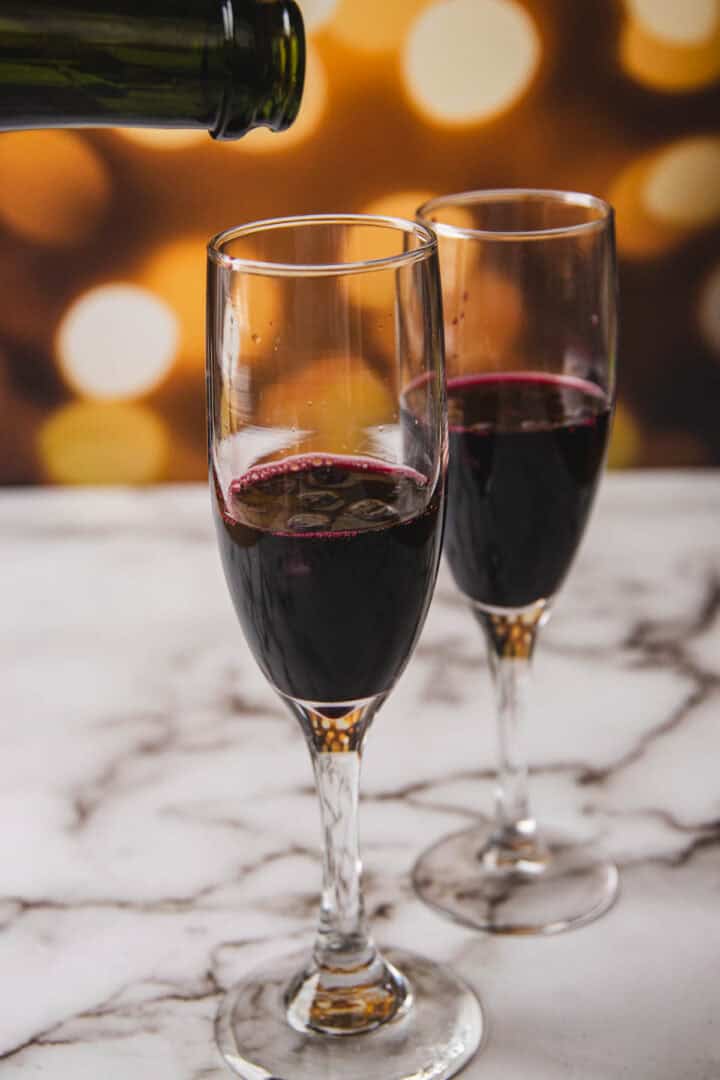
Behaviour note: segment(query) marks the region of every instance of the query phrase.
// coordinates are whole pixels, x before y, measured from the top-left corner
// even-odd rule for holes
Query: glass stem
[[[359,751],[334,753],[313,751],[312,756],[319,800],[324,838],[322,899],[318,932],[314,950],[314,958],[319,967],[334,967],[338,962],[361,968],[370,963],[376,951],[370,937],[364,911],[358,839],[357,821],[361,757]]]
[[[520,659],[499,657],[489,648],[489,661],[493,676],[496,696],[498,743],[498,760],[496,798],[496,812],[498,829],[502,835],[535,830],[530,814],[527,786],[528,769],[524,746],[524,732],[526,713],[526,697],[530,663],[529,659]]]
[[[285,994],[289,1020],[296,1029],[341,1035],[370,1030],[394,1016],[410,996],[404,978],[383,959],[370,934],[363,903],[357,822],[362,745],[370,722],[381,701],[381,697],[343,707],[320,707],[291,702],[291,707],[303,726],[311,754],[319,800],[323,834],[323,885],[319,924],[311,963],[297,975]]]
[[[529,607],[516,610],[500,611],[474,605],[474,612],[486,634],[489,664],[495,686],[498,736],[498,760],[496,798],[497,840],[511,851],[529,853],[528,845],[535,844],[536,825],[529,808],[527,759],[525,751],[524,734],[531,663],[539,628],[548,620],[549,610],[546,602],[542,601]]]

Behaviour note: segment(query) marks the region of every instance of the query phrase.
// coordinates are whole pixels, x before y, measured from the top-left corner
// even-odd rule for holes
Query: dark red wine
[[[341,703],[368,697],[390,689],[407,661],[428,609],[438,564],[442,540],[441,491],[414,469],[393,467],[371,459],[312,454],[252,467],[223,493],[215,477],[216,520],[225,575],[246,639],[266,676],[280,692],[307,702]]]
[[[609,432],[610,402],[599,387],[578,378],[537,373],[510,373],[499,375],[477,375],[454,378],[448,384],[450,458],[445,551],[458,587],[470,599],[497,607],[520,607],[554,595],[568,570],[584,530],[604,459]]]

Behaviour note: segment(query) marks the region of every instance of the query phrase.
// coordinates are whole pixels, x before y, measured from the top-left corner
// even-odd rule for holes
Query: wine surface
[[[312,454],[253,467],[223,490],[215,476],[216,523],[225,575],[245,636],[263,672],[279,691],[296,699],[327,704],[355,701],[388,690],[403,669],[424,620],[437,571],[441,542],[441,490],[431,490],[426,477],[412,469],[387,465],[373,459]]]
[[[496,375],[470,375],[448,380],[448,394],[450,455],[445,553],[460,591],[473,600],[496,607],[520,607],[554,595],[567,573],[585,527],[604,460],[609,431],[610,411],[608,399],[598,386],[574,377],[519,372]]]

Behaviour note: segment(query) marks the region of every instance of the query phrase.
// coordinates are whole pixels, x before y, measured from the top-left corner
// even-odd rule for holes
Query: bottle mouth
[[[228,61],[228,82],[213,138],[220,140],[236,139],[257,127],[267,127],[276,132],[283,131],[291,125],[299,112],[304,85],[306,52],[304,23],[299,7],[293,0],[270,0],[254,4],[255,16],[249,36],[247,21],[235,17],[234,0],[223,0],[223,30]]]
[[[304,23],[300,9],[294,1],[277,5],[282,9],[283,32],[273,39],[273,51],[277,53],[276,60],[279,76],[277,94],[277,107],[274,112],[272,122],[268,124],[274,131],[282,131],[290,127],[298,115],[303,95],[306,63],[306,45]]]

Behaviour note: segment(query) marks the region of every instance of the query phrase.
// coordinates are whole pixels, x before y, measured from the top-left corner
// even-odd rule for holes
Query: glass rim
[[[423,222],[394,216],[356,213],[295,215],[258,220],[226,229],[215,235],[208,243],[207,250],[210,261],[227,271],[250,273],[281,277],[321,277],[354,274],[409,265],[425,259],[437,249],[437,239],[433,229]],[[379,258],[332,263],[290,263],[251,259],[229,255],[221,249],[233,240],[252,236],[258,233],[304,226],[332,225],[367,225],[399,231],[419,239],[420,245],[413,250]]]
[[[614,219],[614,210],[611,204],[600,197],[587,193],[548,188],[498,188],[494,189],[478,189],[448,195],[436,196],[422,204],[416,211],[417,218],[442,236],[472,239],[476,238],[503,241],[533,240],[546,238],[574,236],[603,230]],[[523,200],[539,202],[545,200],[550,203],[594,209],[600,211],[600,216],[591,220],[569,225],[544,228],[517,230],[462,227],[428,219],[427,214],[441,207],[453,207],[472,206],[492,202],[513,202]]]

